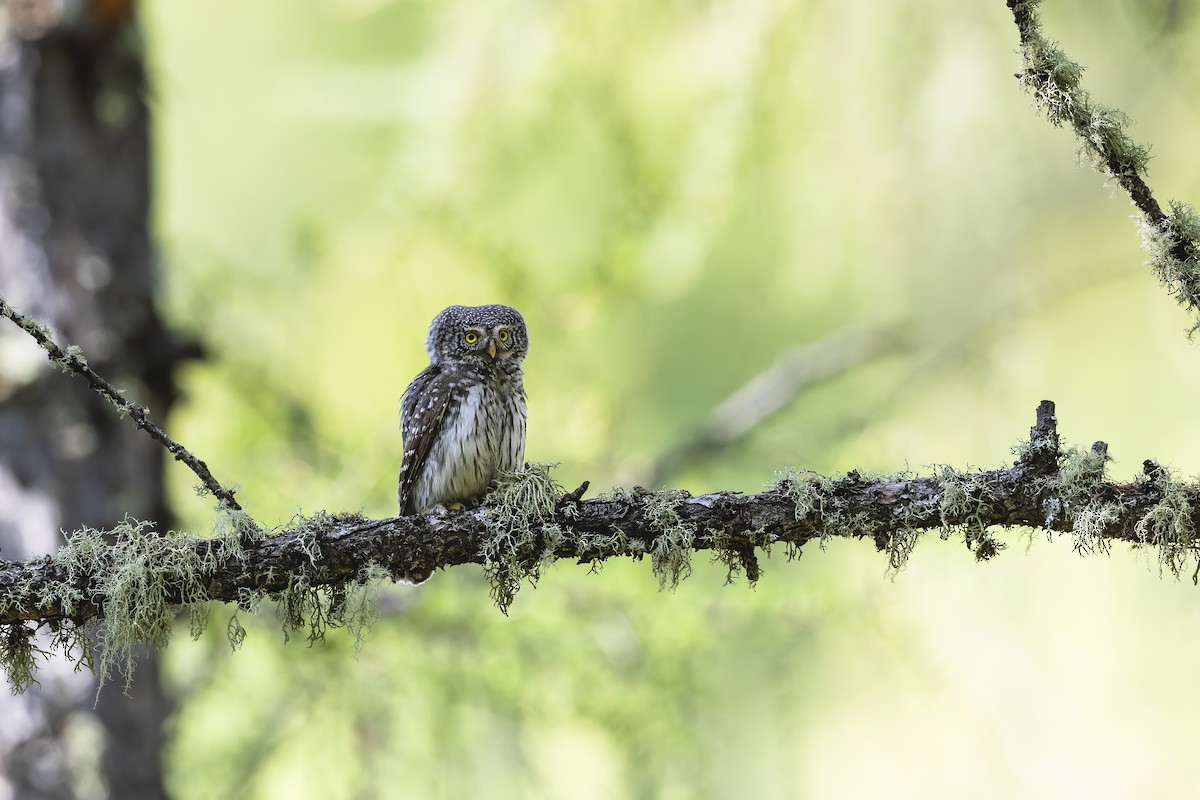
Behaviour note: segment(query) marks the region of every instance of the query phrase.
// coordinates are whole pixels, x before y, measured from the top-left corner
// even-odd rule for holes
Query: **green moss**
[[[243,512],[223,509],[214,522],[212,539],[202,541],[187,533],[158,533],[150,523],[129,519],[107,532],[84,528],[71,534],[54,559],[62,578],[40,584],[34,601],[46,608],[60,608],[70,617],[82,614],[90,604],[103,607],[103,618],[80,628],[69,621],[52,626],[51,650],[70,653],[79,665],[96,669],[102,687],[115,671],[123,675],[128,688],[137,645],[161,648],[171,639],[179,609],[189,612],[191,635],[200,636],[209,624],[210,608],[206,591],[208,576],[217,568],[241,562],[248,568],[246,549],[267,535]],[[329,628],[346,627],[354,638],[356,653],[375,618],[377,596],[390,577],[384,569],[372,563],[346,584],[314,587],[308,567],[317,565],[322,556],[320,542],[331,528],[363,520],[360,514],[333,515],[321,513],[293,521],[297,545],[307,558],[298,572],[289,576],[286,588],[273,596],[286,635],[304,629],[310,642],[323,640]],[[32,681],[32,660],[38,651],[30,643],[27,625],[3,627],[4,646],[0,648],[0,663],[19,689]],[[238,650],[247,635],[238,612],[259,613],[265,594],[261,591],[243,587],[225,629],[232,648]],[[31,587],[24,586],[12,597],[0,598],[0,602],[25,602]],[[275,580],[271,568],[263,576],[266,584]],[[99,659],[93,659],[93,641],[99,645]],[[551,547],[561,541],[550,537]]]
[[[844,500],[838,498],[838,491],[858,484],[902,483],[913,477],[907,472],[880,473],[857,471],[835,476],[823,476],[813,472],[789,469],[776,472],[776,480],[769,488],[788,496],[796,505],[796,521],[809,523],[819,532],[822,548],[830,537],[859,538],[873,538],[879,551],[886,553],[888,561],[888,572],[893,576],[905,566],[920,536],[920,530],[908,524],[914,513],[907,505],[895,528],[881,531],[877,522],[863,512],[850,513]],[[793,545],[789,549],[789,558],[799,554],[799,549]]]
[[[1124,514],[1124,510],[1118,503],[1094,501],[1086,504],[1079,508],[1073,519],[1072,530],[1074,551],[1081,555],[1107,554],[1111,553],[1111,543],[1104,533],[1118,523]]]
[[[103,599],[105,617],[98,630],[101,647],[99,671],[102,682],[114,667],[125,676],[126,690],[132,678],[135,646],[142,642],[159,649],[169,642],[174,626],[174,609],[167,597],[176,595],[180,604],[187,607],[207,601],[201,578],[202,568],[195,537],[185,534],[162,535],[145,522],[128,520],[114,529],[107,569],[100,568],[95,559],[96,541],[103,541],[99,532],[86,530],[73,535],[58,558],[72,575],[79,569],[92,576],[96,594]]]
[[[383,587],[390,584],[392,580],[391,574],[384,568],[372,562],[367,565],[361,570],[357,579],[346,586],[344,605],[341,614],[348,631],[354,638],[354,649],[356,656],[360,651],[366,636],[378,618],[378,599]]]
[[[96,669],[102,685],[115,670],[124,675],[127,688],[132,677],[135,646],[141,643],[160,648],[168,642],[174,627],[176,603],[190,610],[192,633],[198,635],[207,623],[206,596],[201,578],[206,565],[196,538],[185,534],[160,534],[148,523],[128,518],[107,534],[87,527],[72,533],[54,559],[65,577],[44,584],[37,595],[37,602],[45,607],[60,606],[69,618],[82,613],[85,602],[103,606],[105,618],[94,628],[100,656]],[[79,664],[93,665],[92,643],[87,633],[67,623],[58,625],[51,647],[67,652],[77,650]],[[3,658],[17,685],[25,685],[27,662],[20,658],[19,647]],[[10,636],[8,641],[15,643],[19,637]]]
[[[624,531],[614,528],[607,533],[583,533],[577,534],[574,543],[581,562],[589,563],[591,573],[596,574],[602,571],[606,559],[611,556],[631,554],[634,545],[628,538]]]
[[[581,556],[587,559],[586,552],[593,550],[598,554],[628,554],[637,560],[648,553],[651,560],[651,570],[658,579],[660,591],[666,589],[673,590],[692,573],[691,555],[695,545],[695,529],[683,522],[679,512],[680,505],[688,496],[686,492],[675,490],[651,491],[638,487],[631,491],[617,486],[595,497],[598,501],[619,502],[642,507],[646,525],[655,535],[648,541],[638,538],[628,538],[624,532],[614,529],[609,536],[592,536],[596,545],[580,546]],[[593,569],[599,571],[599,560],[592,558]]]
[[[955,529],[962,532],[965,545],[978,561],[990,560],[1006,546],[992,536],[985,521],[985,514],[995,495],[984,474],[978,470],[963,472],[944,465],[935,466],[934,476],[942,487],[938,503],[944,539]],[[959,520],[952,524],[950,519]]]
[[[740,551],[732,545],[732,536],[729,531],[709,529],[706,532],[711,541],[713,550],[712,561],[723,565],[726,569],[726,585],[733,583],[735,578],[742,570],[742,560]]]
[[[63,357],[58,363],[65,373],[76,371],[80,368],[87,366],[87,361],[80,348],[76,345],[69,345],[66,350]]]
[[[1023,49],[1025,68],[1021,74],[1021,82],[1033,96],[1037,107],[1052,124],[1074,123],[1079,111],[1077,99],[1082,91],[1080,85],[1083,73],[1082,66],[1068,58],[1057,44],[1043,40],[1040,39]]]
[[[1024,48],[1025,69],[1021,74],[1022,83],[1033,95],[1037,108],[1055,125],[1070,124],[1077,135],[1082,155],[1096,169],[1112,177],[1144,173],[1149,161],[1149,149],[1131,139],[1126,131],[1132,123],[1124,112],[1094,102],[1088,92],[1081,87],[1083,67],[1069,59],[1057,44],[1038,37]]]
[[[1035,29],[1022,49],[1024,68],[1020,75],[1023,84],[1033,95],[1035,106],[1055,125],[1070,124],[1078,139],[1083,160],[1109,177],[1124,179],[1145,174],[1150,158],[1149,148],[1133,140],[1127,133],[1132,121],[1122,111],[1096,103],[1081,85],[1083,68],[1065,55],[1058,45],[1043,38],[1037,29],[1035,16]],[[1149,256],[1148,263],[1161,281],[1181,303],[1196,313],[1200,311],[1200,223],[1192,207],[1172,201],[1170,215],[1165,222],[1142,215],[1141,226],[1143,246]],[[1184,261],[1175,257],[1174,248],[1179,241],[1191,243],[1192,255]],[[1032,13],[1036,4],[1027,2],[1028,10]],[[1200,326],[1198,321],[1192,330],[1193,336]]]
[[[211,536],[219,544],[213,553],[215,559],[221,562],[226,562],[231,559],[244,559],[246,555],[245,547],[261,542],[268,533],[256,524],[245,511],[231,509],[221,505],[214,523]]]
[[[327,607],[321,588],[313,586],[307,574],[300,573],[289,576],[287,586],[272,597],[277,602],[276,613],[283,623],[283,630],[285,641],[290,641],[290,634],[307,628],[307,641],[311,644],[324,640],[329,623]]]
[[[289,576],[286,587],[270,596],[276,603],[276,613],[282,624],[286,641],[292,633],[304,630],[309,644],[324,640],[329,628],[351,627],[356,639],[356,647],[360,645],[365,617],[371,614],[361,605],[368,600],[373,602],[378,593],[377,589],[363,590],[357,586],[358,581],[369,579],[376,575],[377,566],[346,583],[314,586],[309,569],[317,567],[323,556],[320,541],[329,533],[339,527],[364,521],[364,517],[358,513],[336,514],[320,511],[306,517],[297,515],[289,523],[288,528],[294,535],[297,549],[306,557],[308,563]],[[257,528],[244,531],[244,522],[231,511],[233,523],[227,535],[229,541],[245,542],[248,537],[264,535]],[[239,593],[238,606],[249,611],[256,611],[263,598],[260,594],[243,590]],[[229,629],[231,647],[238,648],[244,638],[244,629],[232,620]],[[269,583],[274,580],[274,573],[268,568],[264,582]],[[353,603],[347,603],[347,596],[352,596]]]
[[[89,627],[78,628],[68,623],[54,623],[50,625],[49,636],[39,631],[31,623],[19,622],[0,626],[0,670],[8,677],[13,694],[20,694],[36,682],[36,663],[38,658],[45,658],[54,653],[60,654],[75,664],[75,669],[87,668],[94,671],[94,657],[95,645]],[[40,637],[45,646],[41,646],[37,643]]]
[[[1162,491],[1162,499],[1152,507],[1135,525],[1134,530],[1140,541],[1158,547],[1159,569],[1167,569],[1177,578],[1187,568],[1189,561],[1196,557],[1196,532],[1193,520],[1193,510],[1185,487],[1166,470],[1160,468],[1153,481]]]
[[[491,597],[502,612],[506,613],[523,581],[537,582],[544,567],[553,561],[554,553],[562,541],[563,531],[552,523],[558,499],[563,496],[563,489],[551,478],[550,471],[557,465],[536,463],[527,465],[500,477],[496,487],[485,499],[485,513],[489,534],[481,549],[484,572],[491,586]]]
[[[1160,226],[1143,216],[1140,222],[1140,229],[1143,248],[1148,254],[1147,264],[1180,304],[1195,311],[1200,308],[1200,263],[1195,256],[1182,261],[1175,257],[1175,247],[1179,241],[1190,242],[1194,253],[1200,248],[1200,217],[1192,206],[1172,200],[1170,204],[1171,213],[1166,226]],[[1192,327],[1192,336],[1200,329],[1200,321]]]
[[[745,574],[749,584],[753,587],[761,576],[761,567],[755,555],[754,548],[760,548],[769,557],[773,546],[777,541],[777,536],[767,533],[764,527],[759,527],[746,533],[745,538],[751,542],[751,548],[735,545],[733,534],[726,530],[707,529],[706,534],[710,540],[713,551],[712,561],[726,567],[726,584],[732,584],[739,575]],[[793,550],[789,548],[789,560],[794,557]]]
[[[309,517],[295,517],[288,526],[296,535],[297,546],[308,559],[311,566],[316,566],[322,557],[322,553],[319,542],[321,534],[330,529],[334,522],[333,517],[324,511],[319,511]]]
[[[1096,490],[1104,479],[1106,465],[1109,460],[1106,449],[1100,442],[1088,451],[1071,447],[1063,454],[1058,473],[1050,484],[1051,496],[1047,504],[1047,528],[1062,514],[1070,519],[1075,551],[1081,554],[1109,553],[1109,543],[1102,533],[1120,517],[1121,509],[1117,504],[1096,499]]]
[[[563,494],[562,488],[551,476],[551,472],[558,464],[533,463],[501,475],[494,490],[485,498],[489,524],[506,529],[527,528],[533,523],[547,520],[553,517],[557,501]]]
[[[919,539],[920,530],[901,528],[887,534],[884,550],[887,554],[888,572],[893,577],[903,570],[912,554]]]
[[[795,517],[798,522],[812,519],[817,522],[824,516],[827,499],[832,497],[836,482],[834,478],[823,476],[808,470],[797,470],[792,468],[776,471],[774,482],[768,486],[769,490],[777,491],[791,499],[795,505]]]
[[[236,610],[231,616],[227,624],[226,630],[227,638],[233,651],[236,652],[243,644],[247,634],[246,630],[240,621]]]
[[[640,498],[644,505],[644,514],[649,527],[657,533],[649,546],[652,571],[658,579],[660,591],[668,588],[673,590],[692,573],[691,555],[694,543],[694,530],[683,522],[678,512],[679,505],[687,495],[682,491],[668,491],[648,492]]]
[[[243,512],[224,511],[216,520],[212,547],[186,533],[159,533],[150,523],[128,518],[108,532],[85,527],[72,533],[54,558],[64,577],[40,585],[35,601],[44,608],[60,607],[68,618],[82,614],[87,603],[103,607],[103,619],[81,630],[69,622],[60,625],[55,634],[53,647],[61,651],[76,650],[79,664],[94,665],[102,686],[115,671],[124,676],[126,689],[132,679],[135,650],[141,644],[160,649],[168,643],[174,630],[177,606],[189,613],[189,630],[197,638],[207,628],[209,613],[204,577],[222,563],[244,559],[243,542],[258,540],[263,534]],[[99,648],[99,659],[93,662],[91,629]]]
[[[100,646],[99,676],[102,684],[115,668],[125,676],[127,688],[132,675],[135,644],[142,642],[160,648],[169,641],[174,626],[174,610],[167,598],[174,595],[186,605],[206,600],[199,577],[201,566],[194,538],[183,534],[163,535],[155,531],[150,523],[127,519],[107,534],[90,528],[84,528],[70,535],[55,559],[66,574],[65,580],[47,584],[39,599],[48,605],[57,600],[69,614],[78,613],[84,600],[102,605],[106,614],[96,630]],[[89,586],[86,596],[80,586]],[[193,625],[202,624],[202,620],[193,619]]]
[[[1132,124],[1132,120],[1120,110],[1099,104],[1094,105],[1089,101],[1084,108],[1075,129],[1081,140],[1081,153],[1090,166],[1108,176],[1115,178],[1144,174],[1149,162],[1150,152],[1148,147],[1135,141],[1128,135],[1127,130]]]
[[[1075,551],[1081,555],[1106,554],[1111,552],[1110,532],[1123,528],[1129,509],[1101,491],[1108,459],[1106,447],[1100,442],[1087,451],[1072,448],[1064,454],[1058,475],[1049,484],[1047,528],[1063,514],[1070,520]],[[1142,477],[1142,483],[1151,482],[1161,493],[1161,499],[1135,522],[1133,528],[1140,545],[1156,547],[1159,567],[1178,578],[1197,557],[1197,545],[1192,506],[1187,487],[1164,468],[1156,467],[1150,477]]]
[[[315,568],[323,557],[320,542],[325,535],[340,526],[363,521],[362,514],[332,514],[321,510],[309,516],[296,516],[289,522],[288,529],[294,533],[297,548],[308,561],[288,577],[285,589],[271,595],[276,604],[276,615],[282,621],[285,640],[290,639],[290,633],[306,630],[306,641],[311,644],[325,639],[328,629],[347,626],[345,596],[351,583],[318,586],[312,583],[310,568]],[[251,610],[261,603],[262,597],[250,592],[239,594],[239,606]],[[273,574],[268,570],[267,583],[273,579]]]
[[[12,686],[13,694],[20,694],[36,682],[35,647],[32,642],[34,631],[24,623],[0,626],[0,663]]]
[[[794,468],[775,471],[775,480],[766,488],[780,493],[789,498],[795,505],[795,518],[797,522],[807,522],[815,528],[820,536],[820,545],[823,550],[828,537],[845,533],[843,507],[834,494],[838,478],[824,476],[809,470],[798,470]],[[799,554],[799,546],[792,545],[790,549]]]
[[[1058,473],[1058,491],[1065,501],[1079,505],[1093,494],[1097,485],[1104,479],[1105,469],[1109,459],[1106,448],[1098,444],[1087,450],[1071,447],[1063,454]]]
[[[1200,217],[1191,205],[1177,201],[1170,201],[1169,205],[1172,218],[1172,225],[1178,235],[1193,241],[1200,240]]]
[[[973,505],[969,489],[969,481],[962,475],[952,468],[944,465],[937,465],[935,469],[935,476],[942,487],[938,504],[942,528],[946,532],[950,531],[954,526],[949,520],[968,513]]]

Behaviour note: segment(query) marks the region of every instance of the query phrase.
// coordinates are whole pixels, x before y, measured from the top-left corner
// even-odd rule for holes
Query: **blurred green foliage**
[[[1152,457],[1192,475],[1198,469],[1200,358],[1183,335],[1189,320],[1144,268],[1126,199],[1076,162],[1071,136],[1036,117],[1015,79],[1017,34],[1003,1],[778,0],[497,0],[272,0],[181,4],[158,0],[141,5],[155,89],[157,228],[164,261],[163,299],[175,324],[206,342],[211,358],[189,369],[172,431],[223,476],[260,523],[279,526],[300,509],[392,514],[399,457],[398,395],[423,364],[427,322],[448,303],[510,302],[529,320],[530,459],[559,462],[561,484],[632,485],[727,395],[790,348],[854,324],[905,320],[912,345],[808,391],[731,451],[687,465],[669,481],[676,488],[757,490],[786,465],[821,471],[998,465],[1031,425],[1038,400],[1056,399],[1064,436],[1107,439],[1119,479]],[[1176,797],[1190,790],[1190,744],[1200,733],[1193,681],[1200,655],[1184,634],[1200,620],[1200,596],[1126,550],[1086,562],[1039,536],[980,566],[958,544],[924,540],[896,581],[864,542],[809,550],[799,562],[769,561],[757,590],[723,586],[724,568],[702,564],[676,593],[660,593],[646,563],[554,568],[502,618],[477,570],[454,569],[421,586],[385,590],[381,618],[356,661],[350,636],[286,644],[268,613],[233,657],[221,631],[168,649],[168,678],[181,699],[169,748],[169,783],[178,798],[293,797]],[[1193,5],[1169,0],[1047,0],[1044,27],[1081,64],[1089,91],[1139,120],[1133,136],[1154,146],[1149,181],[1161,197],[1200,201],[1199,23]],[[174,494],[188,529],[207,530],[212,510],[191,493],[191,474],[173,467]]]

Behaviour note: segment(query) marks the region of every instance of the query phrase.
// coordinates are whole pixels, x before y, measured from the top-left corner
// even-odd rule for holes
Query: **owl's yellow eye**
[[[473,332],[469,332],[465,334],[465,341],[469,344],[473,344],[477,342],[479,337],[477,333]]]
[[[498,339],[502,342],[507,342],[509,338],[509,333],[505,330],[501,330],[498,334]]]

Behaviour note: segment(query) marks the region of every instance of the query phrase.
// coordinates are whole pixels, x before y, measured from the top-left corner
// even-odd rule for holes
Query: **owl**
[[[404,451],[399,477],[398,501],[400,514],[418,514],[454,504],[473,504],[479,502],[500,470],[513,470],[523,463],[526,429],[526,401],[521,364],[528,350],[527,328],[520,312],[506,305],[463,306],[453,305],[440,312],[432,321],[425,344],[431,363],[413,379],[401,398],[401,423]]]

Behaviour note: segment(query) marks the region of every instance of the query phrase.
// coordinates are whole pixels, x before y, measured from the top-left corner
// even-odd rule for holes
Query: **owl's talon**
[[[454,501],[444,503],[438,503],[426,512],[426,516],[431,516],[439,518],[444,518],[452,514],[463,511],[466,507],[463,503]]]

